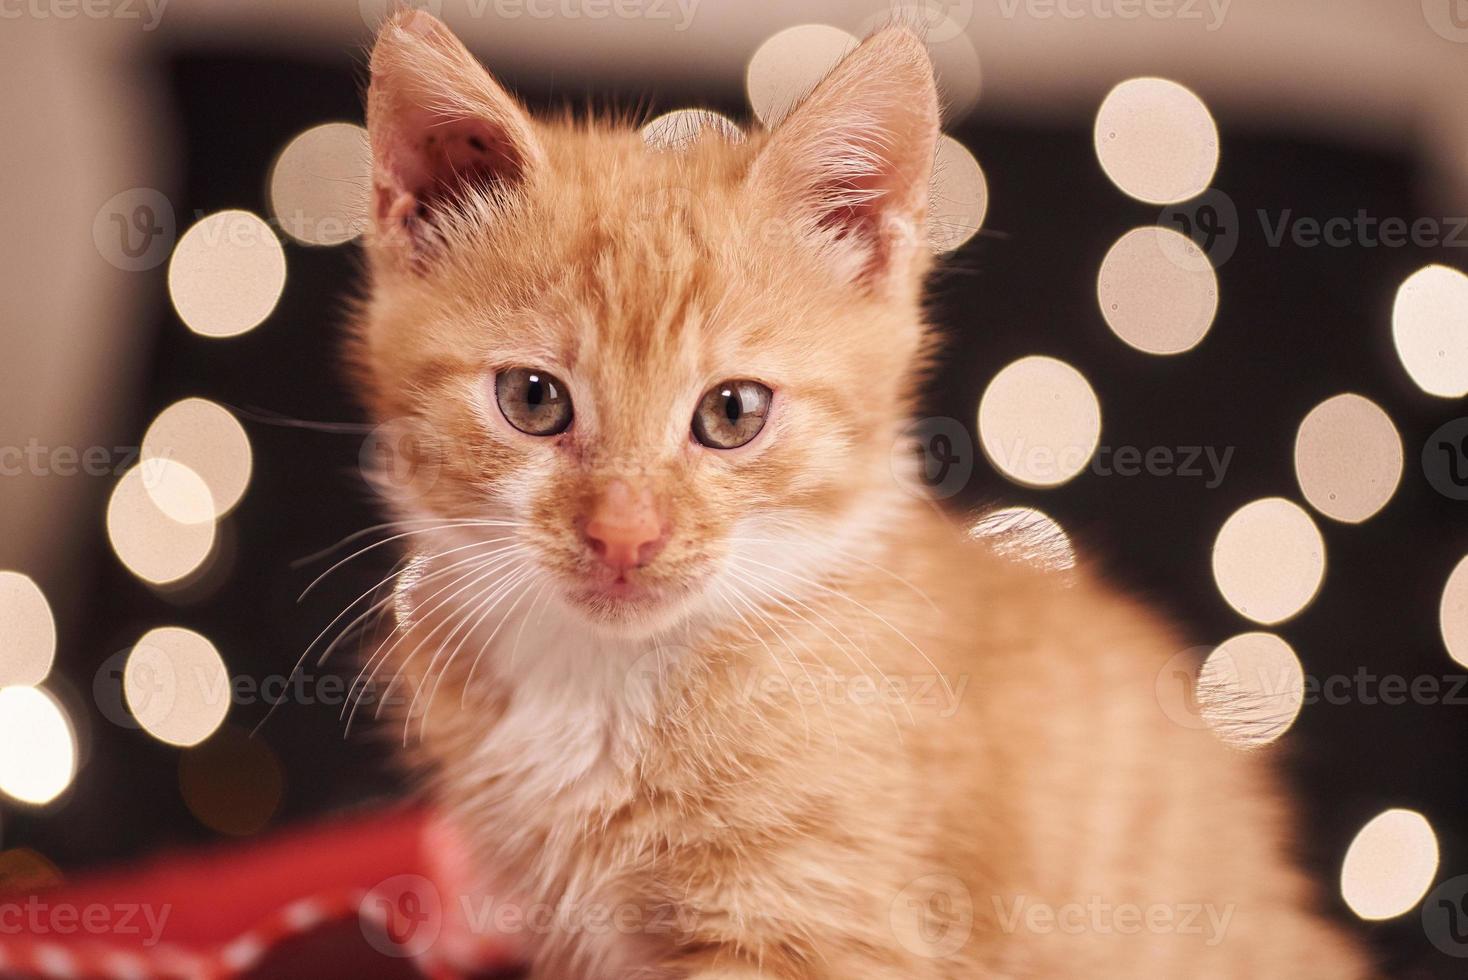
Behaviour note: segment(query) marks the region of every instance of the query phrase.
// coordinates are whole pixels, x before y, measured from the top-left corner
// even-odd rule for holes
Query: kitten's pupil
[[[738,399],[734,397],[732,390],[726,389],[720,393],[725,400],[725,413],[728,420],[731,424],[737,423],[742,413],[742,407]]]

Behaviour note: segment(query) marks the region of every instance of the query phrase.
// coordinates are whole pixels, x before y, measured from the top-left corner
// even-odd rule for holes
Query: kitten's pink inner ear
[[[844,59],[780,125],[756,161],[749,178],[757,202],[768,202],[782,216],[796,216],[844,275],[869,281],[899,273],[926,246],[919,236],[926,216],[929,183],[939,128],[937,96],[930,63],[921,40],[903,27],[891,27],[875,34]]]
[[[406,233],[413,257],[421,257],[429,228],[470,191],[520,184],[541,155],[530,120],[521,107],[481,66],[446,26],[423,11],[405,11],[394,16],[383,28],[372,55],[372,80],[368,95],[368,125],[373,157],[373,213],[380,232],[390,241]]]
[[[431,215],[470,189],[521,180],[525,164],[524,156],[504,134],[482,120],[467,118],[441,118],[423,110],[409,110],[407,118],[387,138],[391,141],[382,154],[386,170],[376,188],[376,210],[379,221],[431,220]]]

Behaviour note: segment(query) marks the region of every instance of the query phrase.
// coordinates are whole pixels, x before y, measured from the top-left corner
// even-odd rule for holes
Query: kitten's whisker
[[[345,564],[371,551],[403,538],[417,534],[468,527],[504,526],[517,527],[524,525],[493,521],[462,521],[442,524],[427,528],[421,528],[399,533],[373,543],[338,561],[309,584],[296,601],[301,601],[322,581]]]
[[[935,611],[940,611],[938,606],[926,592],[905,578],[877,563],[863,557],[848,549],[818,539],[814,537],[796,532],[795,537],[831,551],[843,558],[861,563],[888,576],[909,589],[926,603]],[[735,537],[730,539],[731,544],[746,543],[750,544],[789,545],[787,540]]]
[[[429,600],[456,584],[462,582],[500,560],[498,551],[490,556],[477,555],[456,563],[449,568],[441,570],[423,580],[445,574],[454,567],[465,564],[471,564],[472,566],[452,579],[431,596]],[[412,628],[409,624],[398,622],[391,633],[380,641],[377,650],[360,666],[349,690],[349,694],[355,690],[357,704],[365,695],[372,679],[368,677],[368,683],[360,688],[356,687],[363,675],[372,664],[390,637],[403,634]],[[339,718],[347,713],[348,707],[352,699],[349,695],[348,701],[343,706]],[[389,596],[387,600],[392,600],[396,596]]]
[[[351,434],[366,435],[379,427],[370,423],[338,422],[327,422],[299,419],[264,409],[250,409],[224,403],[236,417],[260,424],[289,428],[297,428],[333,434]]]
[[[518,651],[522,637],[532,615],[536,615],[537,608],[546,595],[546,590],[551,581],[548,577],[542,577],[537,587],[536,595],[521,622],[516,635],[508,661],[512,670],[518,662]],[[466,681],[465,694],[468,688]],[[463,701],[461,697],[461,707],[463,707]]]
[[[816,680],[810,673],[812,666],[827,673],[831,673],[831,666],[823,662],[802,636],[751,601],[739,590],[734,590],[733,594],[756,618],[768,625],[781,645],[790,656],[789,662],[800,668],[814,690],[819,690]],[[826,730],[835,744],[841,744],[841,737],[835,730],[835,721],[831,716],[831,706],[821,697],[821,711],[826,716]],[[791,639],[797,642],[804,651],[812,657],[812,662],[808,663],[799,657],[790,645]],[[748,581],[741,576],[739,581]]]
[[[922,657],[926,664],[931,667],[944,687],[947,694],[952,698],[954,694],[947,678],[927,654],[904,632],[878,613],[859,601],[839,591],[820,583],[745,556],[731,556],[743,561],[779,573],[788,575],[796,580],[853,604],[885,626],[897,635]]]
[[[493,575],[497,574],[512,562],[528,554],[528,550],[518,544],[508,549],[508,553],[489,560],[478,568],[472,569],[468,574],[474,577],[435,603],[431,609],[420,618],[425,621],[463,593]],[[392,689],[410,662],[427,643],[445,626],[458,621],[453,614],[448,617],[436,623],[426,636],[415,645],[413,649],[402,660],[388,685],[388,689],[383,694],[383,700],[386,700],[386,696]],[[411,629],[397,629],[396,636],[386,650],[381,650],[372,656],[377,660],[377,668],[373,668],[373,675],[367,677],[368,685],[372,681],[377,672],[399,646],[411,633]],[[378,705],[373,717],[382,717],[382,704]],[[440,589],[436,596],[449,588],[452,583]],[[454,581],[462,581],[461,578]]]
[[[433,677],[433,682],[420,726],[420,741],[426,734],[427,720],[439,687],[466,640],[515,588],[531,576],[535,570],[526,562],[508,572],[502,581],[488,590],[489,594],[475,609],[483,609],[471,627],[463,633],[454,649],[443,662],[435,677],[435,662],[442,651],[442,647],[435,653],[416,689],[407,714],[407,720],[411,720],[414,709],[424,686]],[[522,591],[496,625],[484,645],[490,644],[526,594]],[[462,618],[461,625],[467,624],[469,617],[473,615],[472,610]],[[444,641],[445,648],[453,638],[453,632]],[[407,727],[405,722],[404,738],[406,747]]]
[[[820,626],[795,609],[790,608],[779,596],[765,589],[751,578],[748,584],[813,628],[842,653],[857,671],[862,672],[861,665],[844,646],[831,638]],[[891,679],[848,635],[813,607],[788,592],[783,592],[784,596],[803,607],[832,627],[853,650],[861,657],[883,682],[890,684]],[[899,741],[902,737],[902,730],[889,706],[883,701],[883,706],[897,732]],[[910,705],[906,705],[910,724],[915,722]]]
[[[426,621],[461,594],[518,559],[524,550],[522,546],[513,545],[480,562],[436,591],[415,608],[415,612],[424,607],[428,607],[418,621]],[[386,662],[406,637],[414,631],[412,626],[398,624],[394,631],[380,643],[377,650],[359,672],[358,676],[376,661],[364,687],[370,686],[382,664]],[[400,665],[393,679],[394,684],[408,663],[417,653],[418,649],[454,619],[450,618],[437,623]],[[463,583],[454,591],[428,606],[434,599],[459,583]],[[380,702],[374,717],[379,717],[382,706]],[[391,683],[386,691],[391,691]]]
[[[781,673],[788,687],[791,683],[790,678],[786,672],[780,658],[757,631],[721,591],[719,596],[741,622],[752,637],[764,647],[771,661]],[[809,720],[803,702],[796,700],[800,708],[804,725],[807,746],[810,742],[810,727]],[[777,731],[769,720],[760,716],[760,720],[772,731]],[[792,694],[794,694],[794,688],[790,687]],[[735,595],[743,601],[743,597]]]
[[[520,555],[525,549],[517,545],[507,554],[500,554],[483,562],[457,578],[425,600],[425,604],[440,593],[467,578],[468,582],[449,595],[439,600],[421,618],[426,619],[462,592],[488,577]],[[400,625],[380,643],[378,648],[359,671],[358,678],[371,666],[371,670],[347,719],[347,729],[348,733],[361,701],[361,697],[374,682],[378,672],[401,643],[413,631]],[[417,653],[416,647],[402,662],[377,707],[373,717],[378,717],[390,691],[407,664]],[[446,620],[433,627],[423,641],[427,641],[451,620]]]
[[[446,550],[429,556],[411,557],[401,564],[391,573],[343,608],[311,642],[302,654],[302,663],[316,645],[352,608],[387,584],[399,578],[414,561],[432,562],[462,551],[482,548],[511,539],[507,536],[480,541]],[[494,554],[515,545],[506,545],[496,551],[476,554],[433,571],[419,580],[417,585],[433,580],[449,570]],[[390,597],[375,604],[351,623],[342,633],[348,632],[375,608],[384,605],[394,597]],[[330,646],[318,660],[318,666],[325,662],[330,651]]]
[[[292,570],[318,561],[343,547],[374,532],[389,529],[410,527],[414,525],[433,525],[425,529],[432,531],[432,527],[444,523],[440,517],[404,519],[384,522],[353,532],[334,544],[303,557],[293,560],[290,564]]]
[[[287,679],[292,680],[302,669],[314,648],[353,607],[373,595],[402,574],[405,562],[399,562],[394,571],[347,605],[309,643],[294,665]],[[364,627],[372,618],[382,612],[396,597],[392,593],[371,603],[339,632],[323,650],[317,659],[317,667],[323,666],[334,649],[360,627]],[[488,554],[477,554],[424,576],[419,583],[431,581],[456,568],[492,556],[495,552]],[[456,551],[487,546],[509,538],[506,536],[453,549],[430,556],[426,560],[435,560]],[[257,732],[268,722],[282,702],[276,701],[252,731]]]
[[[493,641],[499,630],[508,619],[518,605],[524,594],[522,594],[510,608],[478,650],[467,674],[461,696],[461,707],[471,685],[475,671],[483,655]],[[532,581],[539,574],[532,564],[526,568],[521,581],[528,579]],[[536,603],[550,581],[547,577],[542,579],[537,594]],[[520,627],[520,632],[523,632],[524,626],[534,608],[534,601]],[[515,647],[518,649],[518,633]],[[514,659],[513,652],[511,658],[512,664]]]

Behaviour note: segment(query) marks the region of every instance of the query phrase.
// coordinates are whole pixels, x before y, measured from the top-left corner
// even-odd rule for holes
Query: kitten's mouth
[[[569,599],[594,619],[621,621],[655,614],[666,609],[672,602],[666,589],[643,581],[634,572],[590,580],[584,579],[569,591]]]
[[[615,605],[628,607],[651,606],[661,602],[659,591],[622,575],[610,580],[586,584],[573,592],[573,597],[584,604],[595,605]]]

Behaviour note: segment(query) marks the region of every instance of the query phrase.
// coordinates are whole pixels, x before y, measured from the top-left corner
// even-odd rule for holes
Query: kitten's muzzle
[[[613,572],[618,581],[624,580],[627,572],[646,564],[661,548],[666,538],[666,529],[650,488],[643,486],[635,486],[624,480],[615,479],[608,482],[596,499],[582,530],[589,550],[604,565]]]

